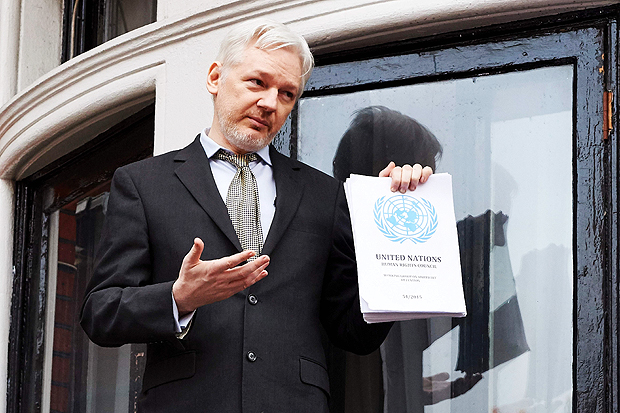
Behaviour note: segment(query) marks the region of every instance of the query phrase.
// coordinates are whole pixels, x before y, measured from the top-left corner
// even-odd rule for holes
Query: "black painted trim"
[[[110,179],[117,167],[151,156],[153,152],[154,122],[154,103],[106,131],[82,146],[29,177],[16,183],[14,258],[15,270],[11,306],[11,320],[9,336],[7,405],[7,413],[41,412],[42,385],[45,341],[45,318],[47,299],[48,226],[49,214],[55,211]],[[54,195],[51,200],[46,196],[51,190]]]
[[[620,231],[617,217],[618,189],[620,185],[617,113],[618,103],[618,28],[616,23],[620,7],[616,6],[530,20],[349,51],[315,57],[318,65],[307,85],[302,98],[350,93],[356,91],[508,72],[562,64],[571,64],[575,67],[574,85],[573,200],[573,271],[574,275],[573,352],[573,412],[618,412],[619,344],[618,336],[618,318],[620,314],[620,290],[618,284],[620,261],[618,242]],[[614,114],[615,127],[609,140],[603,140],[603,93],[605,89],[613,91],[616,110]],[[294,127],[290,146],[297,147],[297,134]],[[439,58],[447,60],[438,65]]]

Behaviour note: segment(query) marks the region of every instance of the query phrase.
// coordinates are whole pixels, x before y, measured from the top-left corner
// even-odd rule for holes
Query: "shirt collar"
[[[213,157],[218,150],[222,149],[230,152],[230,150],[225,148],[221,146],[211,139],[208,135],[208,129],[204,129],[200,134],[200,141],[203,148],[208,158]],[[256,151],[256,154],[266,163],[271,166],[272,166],[269,153],[269,146],[266,146]]]

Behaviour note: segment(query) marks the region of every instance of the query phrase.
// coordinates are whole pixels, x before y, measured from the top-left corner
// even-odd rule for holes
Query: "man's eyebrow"
[[[267,75],[267,73],[259,69],[251,69],[247,72],[247,76],[263,76]]]
[[[271,79],[275,78],[279,78],[279,76],[275,76],[269,72],[261,70],[262,69],[252,69],[247,73],[247,77],[251,78],[258,77],[263,77]],[[296,93],[300,92],[299,91],[300,87],[298,84],[290,83],[287,82],[284,86],[285,89],[291,89]]]
[[[273,75],[266,71],[260,69],[254,68],[255,69],[251,69],[247,72],[247,76],[252,77],[266,77],[270,78],[274,77]]]

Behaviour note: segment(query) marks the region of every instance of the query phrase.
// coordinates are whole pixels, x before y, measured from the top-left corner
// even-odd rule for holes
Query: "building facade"
[[[318,63],[305,92],[274,144],[280,151],[339,178],[352,172],[372,174],[386,159],[412,163],[420,159],[436,159],[436,171],[452,173],[468,318],[397,323],[379,352],[360,358],[327,346],[333,412],[618,412],[618,151],[616,125],[619,4],[615,1],[510,0],[448,1],[304,0],[248,1],[0,0],[0,235],[0,386],[0,410],[12,412],[133,412],[146,356],[144,346],[131,344],[117,349],[100,348],[87,341],[77,323],[81,295],[90,274],[112,173],[117,166],[186,146],[212,119],[212,105],[205,87],[206,72],[225,33],[237,23],[266,17],[284,23],[307,38]]]

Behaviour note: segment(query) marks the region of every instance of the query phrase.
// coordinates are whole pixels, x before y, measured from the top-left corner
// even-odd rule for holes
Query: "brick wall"
[[[81,332],[73,330],[80,327],[78,323],[80,298],[78,295],[76,279],[77,274],[76,261],[76,227],[75,202],[59,211],[59,231],[58,254],[57,284],[55,306],[52,370],[52,381],[50,402],[51,412],[67,413],[73,411],[72,401],[73,383],[75,379],[75,352],[79,350],[76,346],[74,335]]]

